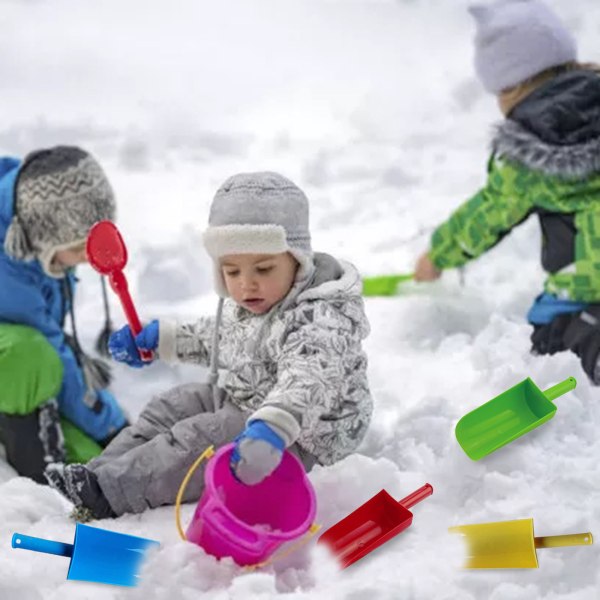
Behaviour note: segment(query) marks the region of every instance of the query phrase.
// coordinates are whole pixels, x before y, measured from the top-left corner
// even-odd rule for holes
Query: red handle
[[[113,290],[120,299],[127,321],[134,335],[141,333],[142,326],[130,295],[126,278],[122,271],[114,271],[109,276],[109,282]],[[153,352],[139,349],[140,356],[143,361],[149,361],[153,360]]]
[[[408,509],[428,497],[433,493],[433,487],[428,483],[423,486],[411,494],[399,501],[399,502],[404,508]]]

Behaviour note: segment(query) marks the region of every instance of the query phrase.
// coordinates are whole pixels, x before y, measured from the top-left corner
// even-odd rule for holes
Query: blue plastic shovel
[[[146,550],[161,545],[157,541],[92,527],[77,523],[73,545],[15,533],[12,538],[12,547],[63,556],[71,558],[67,579],[126,586],[136,586],[139,578],[138,573],[144,560]]]

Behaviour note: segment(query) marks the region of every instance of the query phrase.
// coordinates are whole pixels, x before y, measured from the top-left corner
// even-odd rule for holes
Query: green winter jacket
[[[533,213],[538,215],[542,229],[542,264],[549,274],[545,283],[545,291],[569,300],[588,303],[600,302],[600,76],[592,71],[579,70],[562,74],[539,88],[518,105],[498,128],[493,141],[493,153],[489,162],[487,185],[455,211],[448,220],[436,229],[432,237],[430,257],[436,267],[443,269],[460,266],[484,253]]]

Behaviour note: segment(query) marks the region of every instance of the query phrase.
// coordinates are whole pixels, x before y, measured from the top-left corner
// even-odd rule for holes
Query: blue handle
[[[28,536],[17,533],[14,533],[12,539],[12,547],[57,555],[68,557],[72,557],[74,547],[72,544],[62,543],[35,537]]]

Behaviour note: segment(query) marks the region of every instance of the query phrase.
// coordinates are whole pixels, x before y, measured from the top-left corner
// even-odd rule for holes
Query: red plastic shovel
[[[400,501],[396,501],[387,491],[382,490],[377,494],[353,512],[324,532],[320,537],[318,543],[324,543],[339,560],[342,568],[346,568],[403,531],[411,525],[413,516],[408,509],[429,496],[434,492],[431,484],[426,484]]]
[[[105,220],[97,223],[90,229],[87,239],[86,250],[88,259],[93,268],[101,274],[108,276],[110,286],[120,299],[128,323],[134,335],[141,333],[142,326],[130,295],[126,278],[123,271],[127,263],[127,249],[122,237],[116,226],[111,221]],[[153,358],[153,352],[144,350],[139,350],[142,360],[150,362]]]

